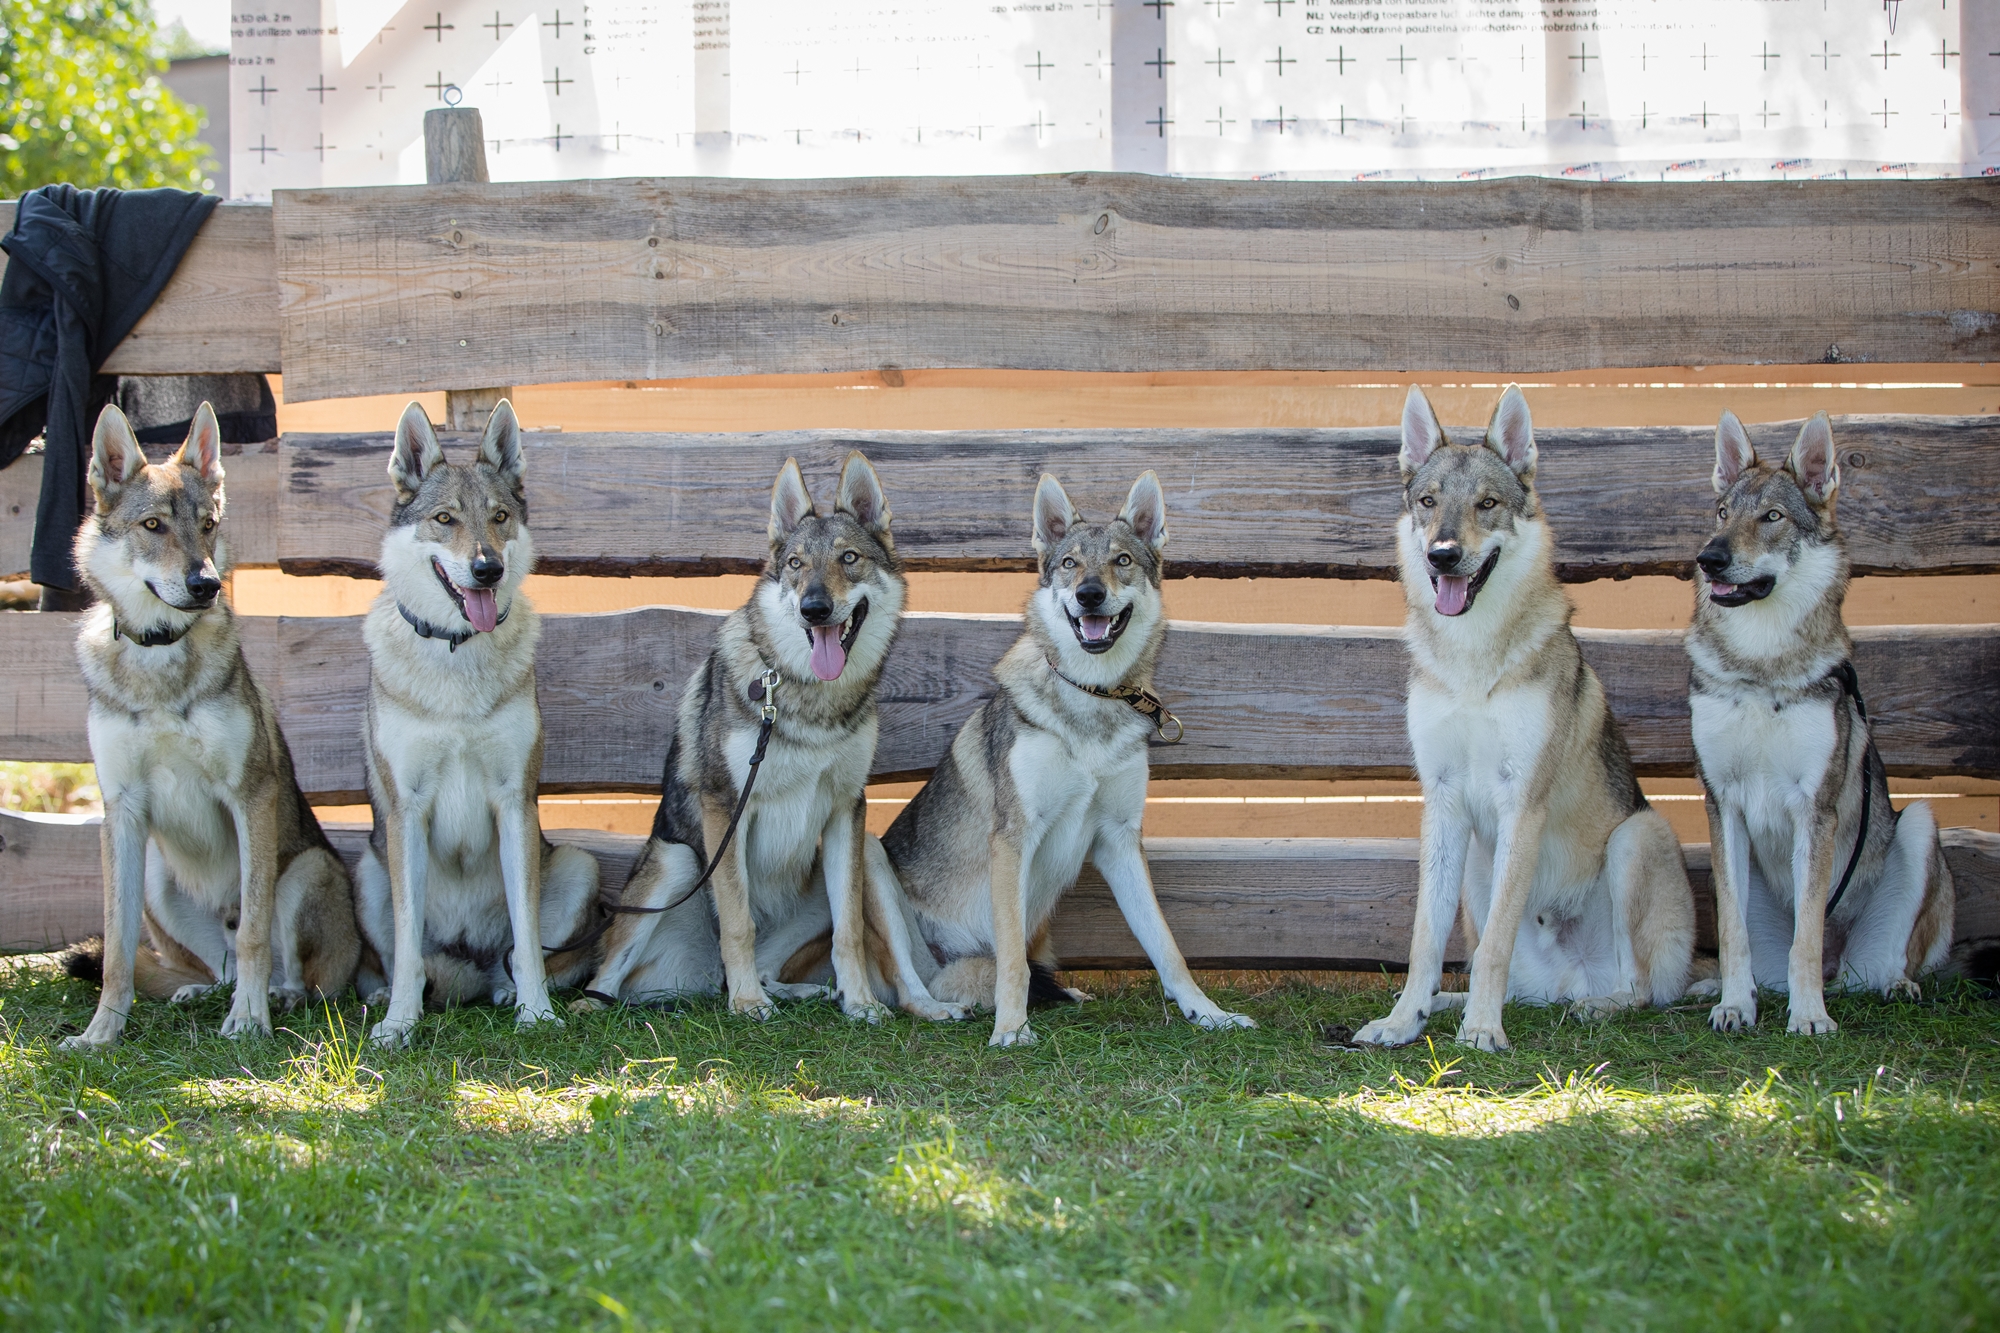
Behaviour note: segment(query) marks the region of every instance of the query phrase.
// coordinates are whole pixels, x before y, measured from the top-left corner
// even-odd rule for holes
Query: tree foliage
[[[158,77],[167,65],[160,57],[151,0],[0,0],[0,194],[10,198],[45,184],[64,182],[86,188],[105,186],[130,189],[166,186],[197,190],[212,188],[210,150],[197,140],[204,123],[200,111],[177,98]]]

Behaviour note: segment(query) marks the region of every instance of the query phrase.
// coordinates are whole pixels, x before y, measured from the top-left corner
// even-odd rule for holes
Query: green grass
[[[794,1005],[760,1028],[705,1005],[684,1013],[613,1011],[520,1037],[490,1009],[427,1016],[409,1053],[364,1052],[359,1006],[293,1016],[279,1037],[237,1045],[212,1036],[227,1001],[140,1006],[124,1046],[99,1057],[57,1053],[52,1041],[86,1021],[95,996],[82,984],[27,969],[0,974],[0,1324],[17,1328],[864,1328],[1191,1327],[1528,1328],[1995,1328],[2000,1316],[2000,1007],[1959,983],[1930,988],[1922,1005],[1836,998],[1837,1037],[1712,1036],[1700,1011],[1637,1014],[1586,1027],[1550,1011],[1508,1010],[1514,1053],[1486,1057],[1449,1046],[1450,1016],[1433,1025],[1438,1047],[1363,1055],[1321,1045],[1321,1023],[1356,1024],[1383,1011],[1384,993],[1291,986],[1227,996],[1265,1025],[1257,1032],[1205,1035],[1167,1014],[1150,978],[1035,1020],[1044,1040],[1026,1051],[987,1050],[988,1024],[851,1026],[823,1004]]]

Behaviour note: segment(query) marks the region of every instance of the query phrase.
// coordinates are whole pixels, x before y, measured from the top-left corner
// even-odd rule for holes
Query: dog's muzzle
[[[869,600],[863,595],[844,622],[829,624],[804,623],[811,647],[811,667],[816,677],[825,683],[839,679],[844,670],[848,655],[869,612]]]
[[[1088,653],[1099,654],[1109,651],[1128,626],[1132,616],[1133,606],[1129,605],[1114,616],[1092,613],[1070,615],[1064,610],[1080,646]]]

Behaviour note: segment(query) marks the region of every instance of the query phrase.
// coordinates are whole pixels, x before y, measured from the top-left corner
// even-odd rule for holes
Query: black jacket
[[[78,586],[71,551],[84,510],[87,457],[95,418],[91,408],[93,373],[146,313],[219,200],[213,196],[168,189],[122,192],[51,185],[21,198],[13,229],[0,243],[10,258],[0,288],[0,467],[13,462],[38,432],[45,436],[46,452],[31,563],[34,582],[67,590]]]

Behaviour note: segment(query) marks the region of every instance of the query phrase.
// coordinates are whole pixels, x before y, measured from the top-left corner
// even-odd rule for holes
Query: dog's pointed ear
[[[503,397],[492,410],[480,445],[480,459],[493,467],[517,490],[521,487],[525,466],[518,420],[510,401]]]
[[[782,545],[804,519],[815,514],[815,508],[795,458],[788,458],[778,474],[772,490],[769,538],[774,548]]]
[[[394,444],[388,470],[399,504],[406,504],[414,499],[425,474],[444,463],[444,455],[428,416],[421,403],[413,400],[405,409],[397,424]]]
[[[1721,415],[1716,432],[1713,487],[1717,495],[1725,494],[1738,479],[1757,464],[1755,451],[1740,420],[1733,412],[1725,410]]]
[[[1149,469],[1140,475],[1133,485],[1119,516],[1156,555],[1163,548],[1168,538],[1164,492],[1155,472]]]
[[[1422,388],[1412,385],[1406,398],[1401,421],[1402,441],[1399,463],[1405,485],[1435,450],[1446,443],[1446,438]]]
[[[146,466],[147,461],[126,416],[117,406],[107,404],[100,414],[94,431],[88,481],[95,495],[99,513],[104,513],[114,506],[121,489]]]
[[[220,486],[225,478],[221,459],[221,444],[219,423],[211,404],[203,400],[192,419],[188,436],[173,457],[173,462],[194,470],[212,486]]]
[[[837,492],[836,511],[848,514],[887,547],[892,546],[890,526],[893,515],[877,473],[870,462],[858,451],[851,451],[844,463]]]
[[[1814,504],[1823,505],[1830,501],[1839,488],[1840,480],[1829,415],[1821,410],[1803,426],[1785,465]]]
[[[1528,405],[1518,386],[1510,384],[1504,392],[1491,418],[1484,442],[1499,455],[1517,475],[1525,481],[1531,477],[1535,469],[1537,453]]]
[[[1033,545],[1039,558],[1046,558],[1048,551],[1061,542],[1069,531],[1078,521],[1078,515],[1062,486],[1053,474],[1043,473],[1039,480],[1033,502]]]

